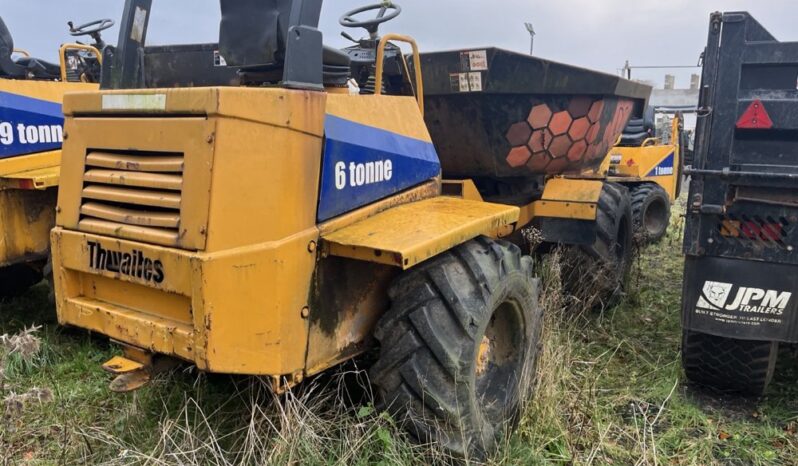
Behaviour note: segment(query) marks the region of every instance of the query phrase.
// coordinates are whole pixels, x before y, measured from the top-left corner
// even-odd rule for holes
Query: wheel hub
[[[483,337],[479,347],[476,363],[476,372],[477,376],[481,376],[485,373],[488,368],[490,362],[491,356],[491,350],[492,344],[490,339],[487,335],[483,336]]]
[[[644,227],[647,233],[652,236],[658,234],[666,226],[667,218],[667,207],[661,202],[654,201],[650,204],[646,210],[643,220]]]

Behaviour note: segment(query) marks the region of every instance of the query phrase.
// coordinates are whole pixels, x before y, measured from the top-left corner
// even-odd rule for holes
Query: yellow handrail
[[[678,113],[674,115],[672,120],[671,143],[673,145],[680,145],[680,135],[681,115]]]
[[[660,139],[655,137],[653,137],[645,139],[641,145],[641,147],[645,147],[659,145],[660,143]]]
[[[20,54],[27,58],[29,58],[31,57],[30,53],[25,50],[21,49],[17,49],[15,48],[12,53],[15,53]]]
[[[102,53],[95,47],[87,45],[71,43],[61,45],[59,52],[59,56],[61,75],[61,80],[65,82],[67,79],[67,72],[65,56],[67,50],[83,50],[92,53],[96,56],[99,63],[102,64]]]
[[[377,52],[376,72],[375,95],[381,95],[382,93],[384,58],[385,47],[389,41],[393,41],[402,42],[410,44],[413,50],[415,74],[415,93],[422,116],[424,115],[424,96],[423,83],[419,50],[416,42],[412,37],[396,34],[386,34],[380,41]]]

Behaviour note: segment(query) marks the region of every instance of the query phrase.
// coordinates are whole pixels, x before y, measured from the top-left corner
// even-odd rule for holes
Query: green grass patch
[[[21,298],[0,303],[0,334],[16,334],[36,324],[42,347],[32,359],[9,355],[0,392],[5,412],[0,425],[0,459],[5,464],[364,464],[425,464],[445,460],[433,446],[415,445],[400,432],[393,420],[371,408],[369,389],[355,363],[303,385],[293,393],[277,399],[258,378],[205,375],[185,366],[157,378],[151,385],[133,394],[117,395],[107,389],[109,378],[99,366],[117,352],[106,340],[79,330],[58,327],[47,299],[47,288],[40,285]],[[794,348],[786,348],[769,395],[760,401],[713,396],[685,385],[680,363],[680,305],[682,280],[681,221],[677,216],[665,240],[642,251],[630,276],[625,299],[617,308],[601,313],[586,313],[561,298],[556,283],[556,263],[540,266],[548,284],[545,299],[547,310],[544,350],[535,397],[526,408],[517,430],[493,462],[503,464],[570,464],[765,465],[798,464],[798,372]]]

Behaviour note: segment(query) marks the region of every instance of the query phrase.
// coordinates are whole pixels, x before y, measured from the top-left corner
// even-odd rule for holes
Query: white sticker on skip
[[[132,27],[131,30],[131,39],[136,42],[140,44],[143,42],[145,29],[145,25],[147,21],[147,10],[141,8],[137,6],[135,9]]]
[[[487,50],[481,50],[479,51],[475,51],[469,52],[469,62],[471,71],[487,71],[488,69]]]
[[[102,110],[165,110],[166,106],[166,94],[111,94],[102,96]]]

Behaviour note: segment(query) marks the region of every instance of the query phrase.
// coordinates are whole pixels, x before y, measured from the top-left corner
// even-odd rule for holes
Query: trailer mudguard
[[[728,258],[687,256],[683,297],[683,327],[688,330],[724,337],[745,340],[776,341],[791,343],[798,343],[798,273],[798,266]]]
[[[798,342],[798,322],[795,299],[798,283],[798,143],[798,107],[795,100],[798,42],[779,42],[747,12],[712,13],[703,70],[694,164],[688,172],[691,178],[685,225],[684,250],[686,255],[683,312],[684,328],[724,337],[748,340]]]

